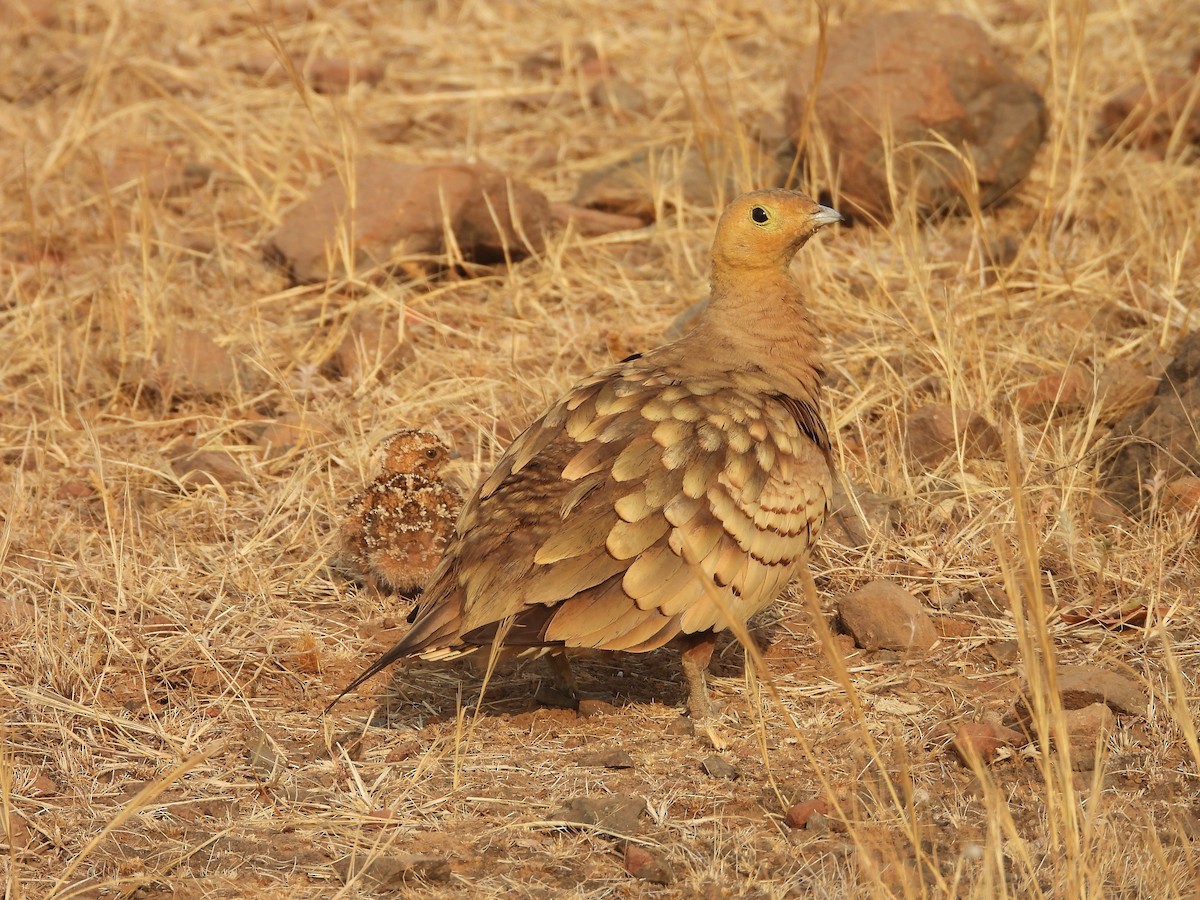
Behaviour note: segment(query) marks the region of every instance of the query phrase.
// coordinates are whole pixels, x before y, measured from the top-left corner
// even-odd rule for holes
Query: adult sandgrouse
[[[426,587],[421,609],[407,635],[352,682],[342,695],[401,657],[447,660],[498,643],[523,652],[551,652],[564,664],[563,648],[578,647],[644,653],[681,638],[691,716],[704,719],[712,710],[704,676],[718,633],[728,626],[722,606],[742,622],[771,603],[805,562],[826,516],[832,488],[828,436],[818,409],[821,376],[817,332],[789,267],[796,252],[818,229],[843,217],[796,192],[773,190],[741,195],[722,214],[713,246],[710,302],[690,332],[676,341],[597,373],[575,386],[517,438],[464,506],[446,550]]]
[[[342,552],[352,567],[365,576],[400,594],[410,595],[420,590],[444,551],[462,502],[461,495],[441,480],[440,473],[451,452],[438,436],[419,430],[403,430],[389,437],[383,444],[384,459],[381,474],[349,503],[340,530]]]

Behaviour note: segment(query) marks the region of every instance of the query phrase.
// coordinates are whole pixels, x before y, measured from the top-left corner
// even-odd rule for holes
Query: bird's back
[[[452,540],[426,588],[422,609],[410,632],[388,657],[448,658],[491,644],[497,636],[508,647],[585,647],[639,652],[658,648],[678,635],[724,629],[723,604],[742,622],[774,600],[804,560],[823,523],[831,492],[827,435],[813,397],[781,394],[764,373],[750,366],[721,371],[687,353],[686,344],[670,346],[599,373],[578,385],[517,438],[463,508]],[[718,590],[725,604],[714,603],[706,581]]]

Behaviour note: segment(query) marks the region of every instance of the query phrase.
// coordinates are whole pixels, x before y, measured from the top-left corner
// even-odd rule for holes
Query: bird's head
[[[439,437],[426,431],[413,429],[398,432],[390,436],[383,444],[384,461],[383,468],[385,472],[397,474],[418,474],[430,478],[436,478],[442,467],[453,455],[450,449]]]
[[[821,205],[799,192],[776,189],[751,192],[739,196],[727,207],[719,221],[712,251],[714,273],[735,270],[786,267],[803,244],[823,226],[845,220],[836,210]]]

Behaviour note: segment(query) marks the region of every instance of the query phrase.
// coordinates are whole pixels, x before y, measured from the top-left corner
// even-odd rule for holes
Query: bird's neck
[[[735,372],[758,367],[767,382],[788,395],[812,401],[817,399],[823,374],[820,356],[820,335],[806,307],[798,284],[786,268],[714,272],[709,303],[687,338],[709,365],[715,363]]]

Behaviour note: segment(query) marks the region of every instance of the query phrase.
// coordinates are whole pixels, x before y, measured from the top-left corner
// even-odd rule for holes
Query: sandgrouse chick
[[[349,502],[340,530],[343,555],[364,575],[401,594],[410,595],[421,589],[440,558],[451,534],[462,501],[461,494],[441,481],[440,472],[450,455],[450,450],[437,436],[421,430],[402,430],[384,441],[382,474]]]
[[[448,659],[499,644],[526,653],[551,653],[565,664],[564,647],[646,652],[674,641],[682,645],[691,716],[704,719],[712,710],[704,677],[718,633],[728,626],[721,605],[743,622],[774,601],[807,558],[825,518],[832,490],[828,435],[818,409],[821,377],[817,331],[788,267],[799,248],[820,228],[843,217],[796,192],[769,190],[741,195],[723,212],[712,248],[711,300],[691,331],[676,341],[597,373],[577,384],[517,438],[465,504],[452,537],[425,590],[423,605],[408,634],[349,685],[344,693],[400,658]]]

